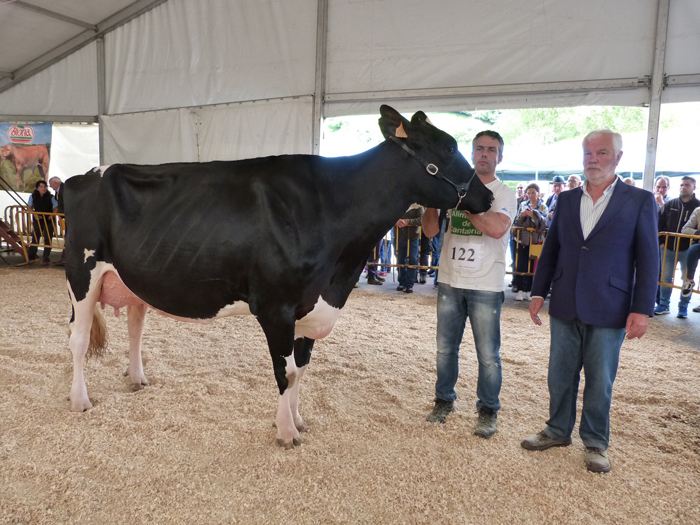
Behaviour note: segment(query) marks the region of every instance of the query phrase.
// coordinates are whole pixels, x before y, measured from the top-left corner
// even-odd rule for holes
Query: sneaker
[[[529,302],[530,301],[532,300],[531,293],[532,292],[526,292],[526,298]]]
[[[550,437],[543,431],[528,437],[521,442],[521,446],[527,450],[536,451],[542,451],[554,447],[562,447],[571,445],[572,441],[570,437],[563,440],[556,440]]]
[[[654,315],[663,315],[668,314],[670,313],[669,308],[661,305],[659,305],[655,308],[654,313]]]
[[[418,283],[421,284],[426,284],[427,281],[426,276],[425,274],[420,274],[418,279]]]
[[[497,412],[493,411],[492,409],[484,407],[478,411],[478,420],[474,429],[474,434],[479,437],[486,439],[490,438],[495,434],[497,425]]]
[[[682,319],[687,319],[687,306],[680,306],[679,305],[678,310],[677,318]]]
[[[696,313],[700,313],[700,304],[699,306],[694,307],[692,311]]]
[[[683,285],[681,295],[683,297],[690,297],[695,284],[693,280],[686,280]]]
[[[396,290],[401,292],[405,290],[405,287],[402,285],[398,285],[400,286],[397,286]]]
[[[525,295],[523,291],[518,291],[515,298],[515,301],[524,301],[525,297]]]
[[[370,285],[382,285],[383,283],[383,281],[377,278],[369,277],[367,279],[367,283]]]
[[[426,421],[433,423],[438,422],[444,424],[447,416],[451,413],[455,411],[454,402],[450,401],[446,401],[441,399],[435,399],[434,407],[430,414],[426,417]]]
[[[403,291],[408,294],[413,293],[413,287],[406,287]]]
[[[516,293],[518,290],[517,286],[513,285],[511,288],[512,293]]]
[[[605,473],[610,472],[611,468],[607,451],[600,448],[592,447],[586,447],[585,464],[589,471],[599,473]]]
[[[438,289],[438,284],[434,284],[433,287],[433,289]],[[700,310],[693,310],[696,311],[700,311]]]

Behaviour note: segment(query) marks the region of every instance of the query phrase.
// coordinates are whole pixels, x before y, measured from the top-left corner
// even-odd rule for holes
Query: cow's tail
[[[96,304],[94,309],[92,322],[90,331],[90,335],[88,347],[86,355],[87,359],[103,357],[106,353],[108,348],[106,324],[99,308],[98,304]],[[71,332],[72,332],[69,325],[68,332],[68,336],[70,340]]]
[[[99,308],[98,304],[96,304],[93,315],[93,319],[90,334],[90,339],[87,354],[88,359],[95,357],[96,358],[103,357],[106,353],[108,344],[107,341],[107,331],[106,324]]]

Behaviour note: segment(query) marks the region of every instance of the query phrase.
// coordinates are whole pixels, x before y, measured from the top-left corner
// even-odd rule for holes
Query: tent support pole
[[[100,165],[105,165],[104,156],[104,143],[103,122],[102,118],[106,113],[106,79],[105,56],[105,46],[103,37],[96,40],[97,48],[97,95],[99,138],[99,159]]]
[[[328,0],[318,0],[317,21],[316,56],[314,97],[312,119],[312,154],[318,155],[320,151],[321,128],[323,120],[323,107],[325,95],[326,65],[327,32],[328,22]]]
[[[655,173],[655,168],[661,105],[661,97],[664,86],[664,67],[670,0],[659,0],[658,5],[657,25],[654,58],[650,90],[650,98],[645,168],[643,179],[643,188],[652,192]]]

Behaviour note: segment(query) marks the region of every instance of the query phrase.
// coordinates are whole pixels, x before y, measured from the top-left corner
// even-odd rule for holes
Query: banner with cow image
[[[49,165],[52,134],[52,123],[24,124],[0,123],[0,176],[10,187],[19,192],[33,192],[36,182],[41,179],[48,180],[49,176]],[[0,188],[5,190],[6,186],[2,184]]]

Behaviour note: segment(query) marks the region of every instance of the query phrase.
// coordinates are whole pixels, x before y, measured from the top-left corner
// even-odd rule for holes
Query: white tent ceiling
[[[700,2],[692,0],[455,0],[138,0],[0,0],[0,120],[99,121],[102,129],[104,161],[160,162],[174,160],[201,160],[317,150],[320,117],[377,112],[380,103],[387,102],[404,111],[563,106],[591,104],[650,105],[651,121],[647,141],[653,153],[656,137],[654,117],[661,102],[700,101]]]

